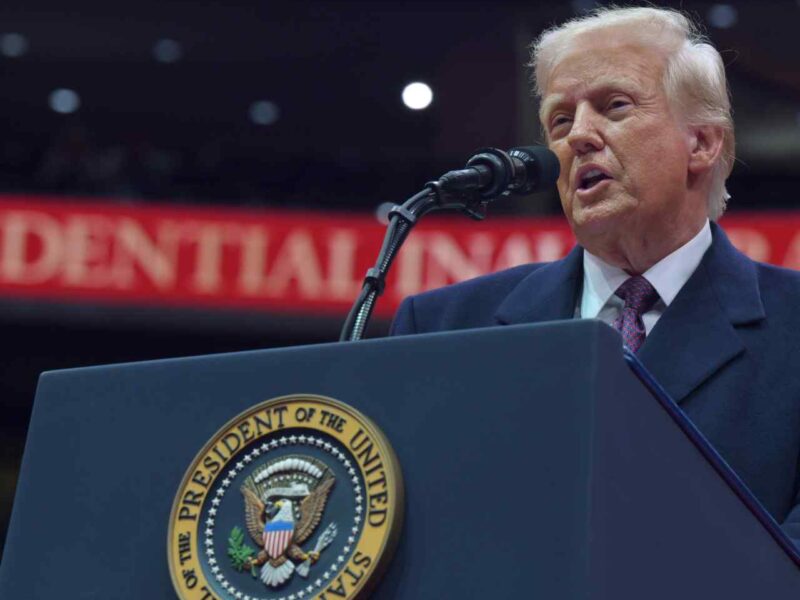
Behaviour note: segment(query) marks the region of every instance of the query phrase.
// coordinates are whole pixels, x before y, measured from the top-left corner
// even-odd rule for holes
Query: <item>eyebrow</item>
[[[619,76],[602,77],[593,81],[586,85],[586,89],[585,96],[594,96],[610,90],[615,90],[630,94],[632,93],[632,88],[638,87],[642,89],[642,82],[633,77]],[[555,107],[566,102],[568,95],[563,93],[557,93],[546,96],[540,103],[539,118],[542,124],[546,129],[545,118]]]

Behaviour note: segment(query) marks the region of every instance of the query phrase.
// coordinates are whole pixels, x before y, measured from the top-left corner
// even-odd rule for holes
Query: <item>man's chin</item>
[[[587,207],[582,207],[573,213],[573,225],[577,228],[605,228],[625,217],[629,212],[629,207],[615,205],[611,202],[595,204]]]
[[[571,228],[582,245],[586,246],[586,241],[596,238],[606,238],[622,235],[624,226],[631,213],[632,207],[624,203],[617,203],[609,200],[604,202],[595,203],[590,206],[580,207],[574,211],[570,222]]]

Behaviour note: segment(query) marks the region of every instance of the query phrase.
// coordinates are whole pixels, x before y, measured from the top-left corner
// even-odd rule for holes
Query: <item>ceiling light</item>
[[[73,90],[65,88],[59,88],[50,93],[49,100],[50,108],[54,111],[63,114],[73,113],[79,109],[81,103],[79,95]]]
[[[427,84],[420,82],[415,82],[407,85],[402,92],[402,100],[407,107],[413,110],[419,110],[427,108],[431,103],[433,99],[433,93],[431,88]]]
[[[251,120],[258,125],[270,125],[274,123],[279,119],[280,111],[277,105],[271,101],[261,100],[251,103],[249,110],[249,115]]]
[[[172,39],[159,39],[153,47],[153,56],[158,62],[165,63],[174,63],[180,60],[183,56],[183,51],[181,45],[176,41]]]
[[[25,54],[29,47],[29,43],[27,39],[24,35],[17,33],[5,33],[0,35],[0,53],[5,56],[14,58],[19,57]]]

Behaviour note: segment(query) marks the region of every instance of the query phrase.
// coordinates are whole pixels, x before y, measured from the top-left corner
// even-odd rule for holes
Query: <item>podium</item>
[[[384,431],[398,456],[405,482],[405,520],[396,554],[371,597],[381,599],[458,598],[639,599],[709,598],[789,600],[800,595],[800,558],[772,520],[656,384],[645,384],[626,364],[617,333],[596,320],[529,325],[95,367],[44,373],[39,383],[0,575],[1,598],[175,598],[165,551],[171,504],[188,464],[221,425],[254,404],[286,394],[311,393],[335,398],[366,414]]]

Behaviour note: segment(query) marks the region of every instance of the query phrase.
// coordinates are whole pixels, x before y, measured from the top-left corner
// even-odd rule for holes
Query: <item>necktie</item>
[[[614,293],[624,301],[624,306],[621,313],[614,321],[614,326],[622,335],[624,342],[633,352],[637,352],[644,342],[646,335],[642,317],[644,313],[650,310],[659,298],[658,293],[648,281],[643,276],[635,276],[628,278]]]

